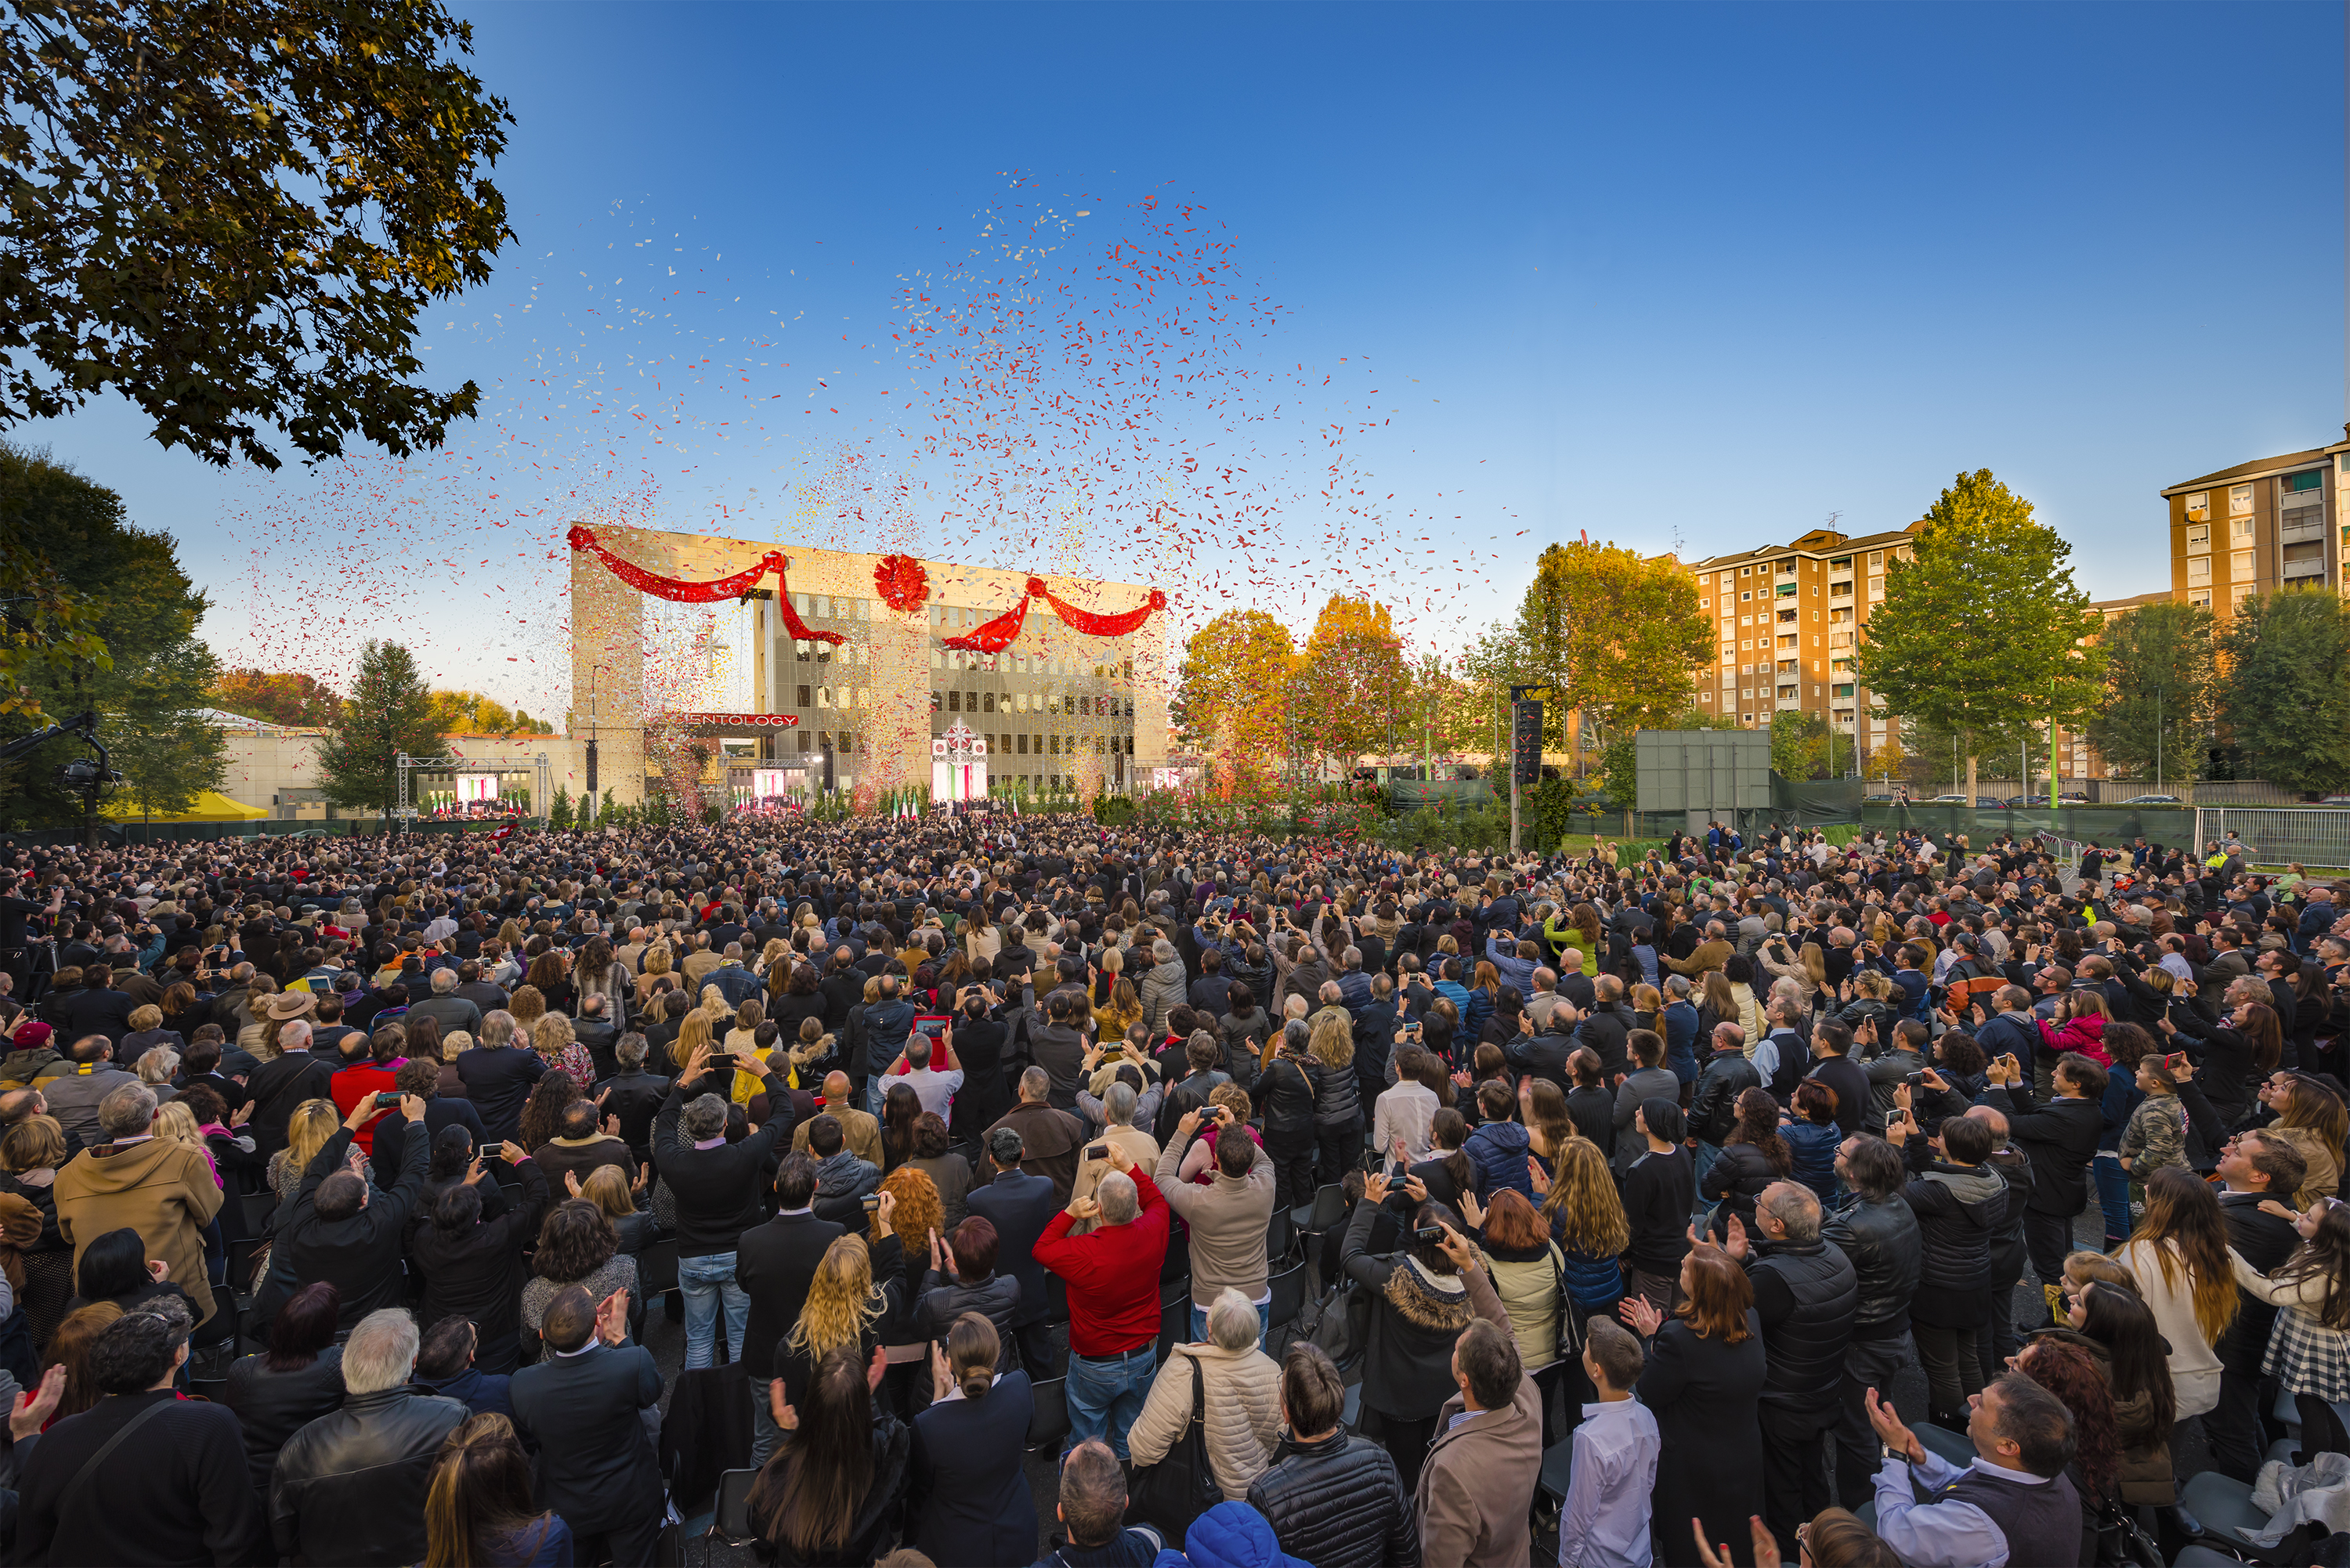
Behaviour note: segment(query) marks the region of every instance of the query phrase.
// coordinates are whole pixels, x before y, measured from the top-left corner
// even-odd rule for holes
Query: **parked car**
[[[2327,794],[2315,803],[2321,805],[2338,806],[2350,805],[2350,794]]]
[[[1978,797],[1976,804],[1979,809],[2000,810],[2008,809],[2010,803],[1999,797],[1987,795]]]
[[[1963,805],[1968,803],[1968,797],[1962,794],[1946,794],[1932,797],[1925,804],[1941,804]]]
[[[2130,797],[2118,804],[2128,805],[2177,805],[2184,804],[2180,798],[2175,795],[2161,794],[2147,794]]]

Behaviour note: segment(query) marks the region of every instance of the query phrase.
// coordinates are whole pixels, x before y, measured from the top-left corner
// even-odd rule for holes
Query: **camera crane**
[[[83,795],[85,839],[95,835],[99,795],[103,788],[121,782],[121,775],[110,768],[108,750],[99,738],[95,711],[86,711],[78,716],[0,744],[0,763],[30,753],[51,740],[68,737],[79,740],[95,753],[95,759],[76,759],[59,769],[57,781],[60,787]]]

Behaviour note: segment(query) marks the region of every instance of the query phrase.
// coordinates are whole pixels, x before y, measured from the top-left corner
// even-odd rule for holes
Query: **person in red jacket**
[[[1108,1142],[1106,1156],[1115,1168],[1104,1178],[1094,1198],[1072,1199],[1064,1212],[1054,1217],[1031,1250],[1035,1262],[1066,1280],[1070,1317],[1070,1354],[1065,1390],[1071,1428],[1064,1450],[1096,1437],[1108,1442],[1122,1462],[1127,1459],[1127,1431],[1140,1411],[1154,1374],[1159,1322],[1159,1279],[1170,1235],[1170,1210],[1149,1174],[1140,1169],[1120,1144]],[[1097,1220],[1096,1230],[1073,1237],[1069,1229],[1080,1220]]]
[[[397,1069],[405,1060],[403,1033],[386,1028],[369,1041],[354,1033],[345,1038],[344,1065],[329,1081],[329,1094],[338,1109],[348,1117],[365,1097],[395,1092]],[[377,1121],[369,1120],[355,1135],[355,1142],[371,1158]]]

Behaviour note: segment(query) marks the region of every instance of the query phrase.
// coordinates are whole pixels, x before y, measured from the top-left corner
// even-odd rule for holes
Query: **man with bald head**
[[[885,1165],[879,1118],[854,1106],[853,1085],[846,1072],[835,1069],[824,1080],[822,1103],[815,1108],[819,1113],[831,1115],[842,1127],[845,1147],[858,1158],[881,1169]],[[795,1152],[808,1153],[813,1116],[801,1120],[795,1128],[793,1147]]]

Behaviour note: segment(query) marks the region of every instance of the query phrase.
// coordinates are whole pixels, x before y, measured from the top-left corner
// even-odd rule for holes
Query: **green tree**
[[[2329,590],[2295,588],[2247,599],[2220,629],[2216,645],[2225,670],[2219,691],[2220,720],[2226,738],[2258,761],[2259,776],[2281,788],[2298,791],[2336,790],[2350,784],[2350,621],[2338,597]]]
[[[2137,607],[2107,621],[2098,639],[2107,657],[2105,701],[2088,719],[2085,734],[2107,763],[2151,776],[2159,765],[2165,782],[2196,779],[2208,757],[2214,677],[2214,616],[2207,607],[2165,599]]]
[[[181,568],[171,536],[130,524],[117,493],[46,458],[0,444],[0,511],[24,538],[37,540],[52,588],[80,602],[72,624],[96,643],[88,657],[57,657],[55,642],[16,672],[30,701],[0,716],[0,739],[37,730],[36,711],[56,717],[93,710],[113,764],[143,810],[175,815],[224,779],[225,742],[218,729],[199,716],[217,675],[216,660],[196,635],[207,602]],[[55,775],[61,763],[85,754],[77,742],[59,739],[0,769],[0,819],[29,826],[62,826],[81,820],[82,800],[57,786]]]
[[[12,187],[0,220],[0,425],[64,414],[107,392],[127,397],[150,420],[154,438],[222,465],[238,458],[276,469],[276,431],[311,458],[338,455],[352,433],[400,455],[442,441],[449,421],[474,414],[478,388],[437,394],[422,386],[414,340],[421,309],[490,277],[490,258],[509,236],[503,197],[483,176],[503,149],[509,112],[463,65],[472,32],[434,0],[383,5],[198,5],[183,0],[21,0],[0,16],[0,166]]]
[[[0,581],[9,585],[9,596],[0,602],[0,715],[18,714],[35,729],[48,722],[34,682],[68,677],[78,664],[109,668],[111,658],[95,628],[98,609],[92,598],[70,587],[37,543],[24,504],[28,496],[15,480],[17,464],[30,460],[0,444]]]
[[[1856,673],[1876,701],[1929,730],[1957,736],[1966,771],[1965,794],[1974,796],[1977,753],[2012,746],[2051,718],[2069,724],[2094,708],[2102,694],[2104,653],[2091,643],[2100,621],[2066,566],[2070,545],[2033,518],[2031,504],[1981,470],[1956,476],[1913,535],[1914,559],[1890,562],[1886,601],[1872,611],[1864,628]]]
[[[373,806],[388,818],[397,804],[396,755],[431,756],[442,754],[442,732],[436,725],[431,695],[410,650],[399,643],[369,639],[362,647],[358,675],[342,713],[328,727],[318,747],[318,770],[327,794],[337,805],[355,809]]]
[[[1827,777],[1827,724],[1817,715],[1784,709],[1774,713],[1770,729],[1772,770],[1786,779],[1799,781]]]
[[[548,826],[556,830],[569,830],[574,825],[574,806],[567,786],[558,784],[549,808]]]

